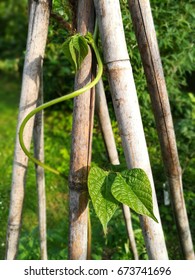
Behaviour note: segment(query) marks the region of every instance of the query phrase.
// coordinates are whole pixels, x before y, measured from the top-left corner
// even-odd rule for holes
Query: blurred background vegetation
[[[195,244],[195,240],[195,118],[195,0],[183,1],[172,1],[150,0],[153,14],[172,111],[176,134],[178,148],[183,174],[184,193],[193,240]],[[0,2],[0,124],[0,220],[1,224],[0,235],[0,259],[4,259],[5,251],[6,227],[8,215],[13,156],[17,118],[28,24],[28,9],[26,0],[8,0]],[[159,145],[144,74],[128,8],[127,0],[121,0],[121,5],[127,45],[133,69],[152,167],[165,237],[170,259],[181,259],[178,242],[176,238],[176,232],[171,205],[164,205],[163,186],[166,182],[161,158]],[[46,173],[47,197],[47,217],[48,251],[49,259],[67,259],[68,225],[68,182],[52,174]],[[61,52],[61,45],[69,34],[55,19],[51,17],[44,66],[44,92],[46,101],[72,91],[74,82],[74,74],[73,70]],[[45,111],[45,146],[46,160],[48,164],[66,172],[68,177],[72,119],[72,100]],[[108,235],[104,238],[101,226],[94,213],[91,208],[92,224],[92,259],[132,259],[132,254],[129,247],[121,210],[117,212],[109,225]],[[37,208],[37,196],[35,182],[34,165],[30,163],[28,172],[23,214],[23,222],[19,247],[18,259],[40,259],[39,246]],[[92,162],[102,167],[107,166],[108,160],[97,119],[95,119]],[[106,77],[104,77],[109,108],[121,163],[125,166],[123,153],[111,101],[109,89]],[[70,23],[72,20],[72,12],[67,0],[53,0],[53,11]],[[137,215],[133,213],[133,225],[140,259],[147,259],[146,252]]]

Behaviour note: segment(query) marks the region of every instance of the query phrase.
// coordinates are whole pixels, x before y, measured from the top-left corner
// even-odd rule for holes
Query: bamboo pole
[[[151,100],[156,123],[163,161],[170,189],[172,205],[175,218],[181,247],[184,258],[189,260],[195,258],[187,214],[183,193],[182,178],[182,174],[179,159],[171,112],[167,90],[160,56],[158,46],[154,24],[149,0],[129,0],[129,5],[135,31],[146,77]]]
[[[25,116],[33,109],[36,107],[40,83],[40,76],[45,49],[49,20],[49,0],[44,0],[42,1],[31,1],[30,16],[29,22],[27,43],[25,59],[23,73],[21,95],[17,129],[14,160],[12,178],[10,205],[7,233],[6,256],[5,258],[11,260],[16,258],[21,222],[21,217],[23,204],[25,181],[25,177],[28,163],[28,159],[20,147],[18,135],[20,125]],[[30,148],[30,144],[32,136],[32,132],[34,123],[34,119],[31,119],[28,123],[26,128],[24,137],[27,148]]]
[[[40,245],[41,259],[43,260],[47,260],[47,242],[46,221],[46,203],[45,182],[45,173],[43,168],[37,165],[35,165],[36,173],[37,190],[38,196],[38,205],[39,227]],[[34,146],[34,154],[35,158],[36,158],[42,162],[44,162],[44,124],[43,111],[42,111],[35,115],[35,119],[33,132]],[[40,89],[37,103],[37,107],[43,104],[43,72],[41,69],[41,74]]]
[[[164,236],[161,223],[157,202],[150,163],[143,128],[135,85],[126,45],[119,2],[118,0],[94,0],[96,10],[96,14],[98,18],[100,33],[102,41],[104,60],[108,69],[110,86],[115,112],[119,127],[120,135],[122,139],[122,143],[128,168],[142,168],[149,177],[153,192],[153,198],[154,212],[159,222],[158,224],[148,217],[144,216],[140,216],[140,220],[145,241],[147,251],[150,259],[168,259]]]
[[[87,258],[88,212],[88,196],[87,183],[88,169],[90,165],[91,155],[91,143],[93,123],[94,99],[94,90],[89,90],[74,99],[73,125],[72,134],[72,142],[71,157],[69,181],[69,255],[69,259],[81,260]],[[77,32],[84,34],[88,31],[93,33],[94,23],[94,8],[92,0],[80,0],[78,3],[77,26]],[[75,81],[75,88],[77,89],[87,84],[92,79],[92,56],[90,50],[89,53],[83,62],[81,70],[77,73]]]
[[[134,260],[139,260],[139,257],[136,244],[135,237],[133,229],[132,221],[131,217],[131,213],[130,209],[127,205],[123,204],[122,203],[122,208],[125,221],[126,228],[128,236],[131,249],[133,254]]]
[[[114,136],[111,123],[105,94],[104,87],[102,79],[101,78],[95,88],[96,93],[95,96],[95,107],[96,113],[98,117],[104,140],[105,144],[108,154],[110,162],[114,165],[118,165],[120,164],[118,154],[116,147]]]
[[[98,116],[102,132],[105,144],[111,164],[115,165],[119,165],[120,163],[117,150],[113,132],[109,114],[106,98],[102,79],[100,79],[100,80],[96,86],[95,102],[95,106],[96,112]],[[135,260],[138,260],[139,258],[136,245],[134,233],[132,224],[131,219],[131,213],[129,207],[126,205],[122,204],[123,213],[125,221],[126,228],[128,236],[131,249]]]

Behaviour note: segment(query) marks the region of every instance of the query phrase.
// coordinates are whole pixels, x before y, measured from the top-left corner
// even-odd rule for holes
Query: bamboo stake
[[[93,123],[94,99],[94,90],[88,91],[81,95],[75,98],[74,103],[73,121],[72,140],[71,159],[69,181],[69,199],[70,197],[69,206],[69,259],[73,259],[77,260],[86,259],[87,257],[88,213],[88,200],[87,181],[88,169],[90,165],[91,153],[91,139]],[[84,34],[89,31],[93,33],[94,23],[94,8],[92,0],[80,0],[78,3],[77,28],[77,32]],[[77,89],[90,82],[92,75],[91,73],[92,69],[92,56],[90,51],[82,65],[82,69],[77,73],[75,81],[75,88]]]
[[[153,198],[154,212],[159,222],[158,224],[148,217],[144,216],[140,216],[141,225],[149,258],[152,259],[168,259],[166,247],[158,208],[153,179],[143,128],[136,91],[125,40],[119,1],[117,0],[94,0],[97,15],[98,19],[103,48],[104,60],[107,66],[109,74],[109,79],[113,102],[120,133],[122,139],[122,143],[127,164],[130,169],[135,167],[144,169],[150,180],[153,192]]]
[[[104,87],[102,79],[101,78],[95,88],[96,92],[95,99],[95,107],[96,113],[99,119],[100,124],[102,131],[103,136],[110,161],[113,165],[118,165],[120,164],[118,154],[116,147],[114,136],[111,123],[105,94]]]
[[[108,154],[111,164],[115,165],[119,165],[120,163],[117,150],[113,132],[109,114],[106,98],[102,79],[101,78],[99,82],[96,86],[95,105],[96,112],[98,116],[101,128]],[[133,254],[134,259],[137,260],[139,259],[136,245],[134,233],[131,220],[131,214],[130,210],[128,206],[123,204],[122,207],[127,231],[131,249]]]
[[[139,257],[136,244],[135,237],[133,229],[132,221],[131,217],[131,213],[130,209],[127,205],[123,204],[122,206],[124,218],[125,220],[126,228],[128,236],[131,249],[133,254],[134,260],[139,260]]]
[[[35,165],[36,173],[37,190],[38,194],[39,222],[39,227],[40,245],[41,259],[43,260],[47,260],[47,242],[46,221],[46,203],[45,182],[45,173],[43,168],[39,166]],[[44,162],[44,126],[43,111],[42,111],[35,115],[34,130],[33,129],[34,146],[34,154],[35,158],[36,158],[42,162]],[[37,104],[37,106],[40,106],[43,102],[43,71],[41,71],[41,75],[40,88]]]
[[[129,0],[129,6],[135,30],[142,61],[144,68],[151,100],[161,147],[161,151],[165,169],[169,184],[172,201],[173,210],[175,218],[182,251],[184,258],[189,260],[195,258],[187,214],[183,193],[182,178],[182,174],[177,150],[177,146],[169,101],[161,60],[158,47],[154,24],[149,0]]]
[[[49,20],[49,0],[44,0],[42,1],[31,1],[30,16],[29,23],[27,44],[23,74],[21,95],[16,138],[14,161],[12,179],[12,185],[10,203],[10,208],[7,231],[6,258],[7,259],[11,260],[16,258],[21,220],[24,194],[25,178],[28,162],[28,158],[23,152],[19,144],[18,133],[20,125],[25,116],[33,109],[36,107],[40,83],[40,73],[45,50]],[[34,119],[31,119],[28,124],[26,130],[24,137],[27,148],[30,148],[30,142],[31,142]]]

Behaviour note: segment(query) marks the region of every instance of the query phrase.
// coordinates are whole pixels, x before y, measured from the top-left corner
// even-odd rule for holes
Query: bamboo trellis
[[[125,39],[119,0],[93,0],[79,0],[77,10],[77,31],[84,34],[88,31],[93,32],[95,17],[95,12],[98,20],[105,64],[108,70],[109,80],[113,103],[118,124],[126,161],[128,168],[138,167],[144,169],[150,180],[153,192],[154,212],[159,222],[158,224],[149,218],[140,216],[140,221],[149,259],[168,259],[167,251],[156,197],[155,190],[139,107],[135,85]],[[148,83],[155,114],[165,167],[169,179],[175,215],[180,234],[180,238],[185,259],[194,259],[194,254],[185,207],[181,209],[180,204],[184,204],[181,181],[181,175],[171,116],[161,64],[159,64],[160,59],[150,7],[148,1],[128,1],[135,28]],[[70,199],[69,218],[69,259],[86,259],[89,252],[88,237],[88,209],[87,176],[91,159],[91,151],[94,104],[94,89],[76,98],[74,104],[73,134],[71,158],[71,166],[69,180]],[[50,0],[36,1],[31,0],[30,5],[30,13],[27,46],[23,75],[20,107],[17,130],[17,134],[22,120],[31,110],[37,106],[38,95],[41,90],[41,72],[47,37],[51,4]],[[20,148],[17,135],[13,170],[11,199],[7,235],[7,244],[6,259],[16,259],[17,249],[18,244],[24,195],[26,168],[27,170],[28,159]],[[77,89],[93,77],[92,56],[90,52],[85,60],[82,68],[76,76],[75,85]],[[34,120],[32,119],[28,124],[25,142],[29,148],[33,131]],[[42,237],[42,258],[47,259],[45,228]],[[109,152],[109,156],[113,164],[119,164],[116,148],[114,146],[114,153]],[[104,130],[108,116],[101,120],[101,125]],[[135,259],[139,258],[136,249],[132,247]],[[131,227],[129,216],[125,215],[126,223]],[[170,148],[167,152],[165,148],[172,145],[174,154]],[[96,100],[96,104],[102,107],[100,100]],[[163,118],[159,117],[157,111],[162,112]],[[179,205],[174,202],[175,198],[180,200]],[[106,144],[108,151],[110,143],[106,140]],[[129,210],[123,206],[124,213]],[[143,45],[149,47],[143,50]],[[146,65],[150,65],[149,71]],[[42,228],[46,227],[43,222]],[[39,155],[37,149],[35,154]],[[172,155],[169,160],[170,151]]]

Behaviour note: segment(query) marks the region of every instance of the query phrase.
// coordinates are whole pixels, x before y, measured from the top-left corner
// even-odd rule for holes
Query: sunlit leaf
[[[111,187],[111,191],[115,199],[128,206],[132,209],[139,214],[144,215],[151,217],[154,221],[158,222],[153,212],[152,190],[151,187],[150,182],[145,172],[141,169],[135,169],[127,170],[117,174]]]
[[[90,170],[88,178],[88,188],[94,209],[97,215],[100,220],[104,230],[104,234],[107,230],[107,225],[109,221],[118,207],[118,203],[114,198],[111,193],[110,189],[115,177],[115,174],[112,173],[112,174],[97,167],[94,167],[90,169]]]

